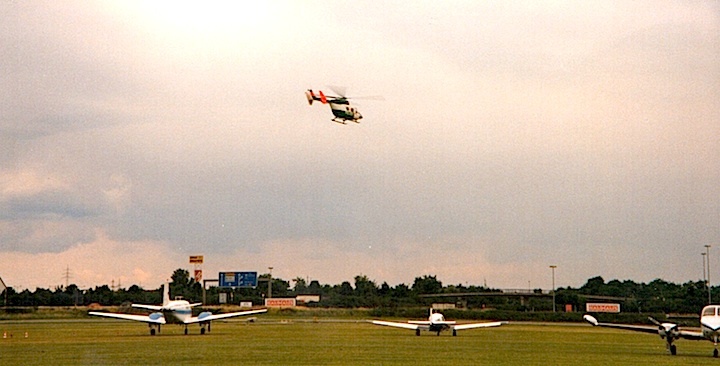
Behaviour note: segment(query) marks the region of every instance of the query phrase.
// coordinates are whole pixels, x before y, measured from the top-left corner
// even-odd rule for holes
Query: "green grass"
[[[497,328],[462,331],[457,338],[445,332],[439,337],[426,332],[417,338],[412,331],[375,326],[362,321],[330,322],[315,323],[305,320],[279,322],[258,317],[258,323],[246,323],[237,321],[215,322],[211,333],[200,337],[197,325],[190,328],[191,335],[184,336],[182,326],[170,325],[163,327],[161,335],[151,337],[145,324],[115,320],[69,320],[0,322],[0,331],[11,333],[13,338],[0,339],[0,365],[55,365],[194,364],[301,365],[452,365],[460,364],[519,365],[549,364],[554,365],[671,365],[717,363],[711,356],[712,346],[711,342],[678,341],[678,356],[668,356],[663,340],[656,336],[580,325],[546,325],[512,324]]]

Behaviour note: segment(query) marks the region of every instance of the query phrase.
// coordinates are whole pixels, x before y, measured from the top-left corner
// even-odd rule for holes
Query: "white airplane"
[[[452,335],[457,337],[457,330],[461,330],[477,328],[495,327],[508,323],[503,321],[497,322],[476,323],[466,324],[458,324],[454,321],[446,321],[443,314],[436,312],[435,313],[431,307],[430,314],[427,321],[409,321],[405,323],[392,322],[376,320],[372,321],[373,324],[377,325],[394,327],[415,330],[416,336],[420,336],[420,331],[423,330],[434,332],[439,336],[442,331],[448,330],[452,330]]]
[[[720,339],[720,305],[710,305],[703,308],[701,313],[700,322],[701,332],[695,331],[681,330],[678,324],[666,322],[662,323],[651,317],[648,318],[656,326],[629,325],[625,324],[603,323],[598,322],[596,318],[588,314],[584,315],[584,320],[594,326],[606,327],[657,334],[667,342],[666,347],[672,355],[676,355],[677,349],[673,342],[678,339],[683,338],[691,340],[708,340],[713,342],[715,348],[712,356],[718,358],[718,343]]]
[[[196,317],[192,317],[192,307],[203,305],[200,303],[195,303],[191,304],[187,301],[182,299],[170,300],[169,289],[169,283],[165,283],[164,287],[163,300],[163,304],[159,306],[155,305],[132,304],[132,307],[156,311],[148,315],[140,315],[116,313],[96,312],[89,312],[90,315],[130,320],[148,323],[151,335],[155,335],[156,329],[159,334],[161,325],[168,323],[177,323],[185,326],[184,332],[188,335],[188,324],[200,324],[200,333],[205,335],[206,327],[208,332],[210,331],[210,321],[240,316],[244,316],[253,314],[264,313],[268,309],[263,309],[221,314],[214,315],[210,312],[202,312]]]

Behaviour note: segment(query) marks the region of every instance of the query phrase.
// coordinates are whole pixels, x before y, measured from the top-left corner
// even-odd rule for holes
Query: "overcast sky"
[[[580,286],[590,277],[646,282],[658,278],[677,283],[703,279],[703,246],[710,243],[711,282],[720,284],[720,5],[717,1],[337,2],[254,2],[5,1],[0,9],[0,278],[18,289],[59,286],[69,267],[70,281],[84,288],[119,282],[157,288],[176,268],[192,269],[187,256],[203,254],[205,278],[217,278],[217,271],[258,271],[288,280],[299,277],[337,285],[362,273],[378,283],[411,284],[415,276],[435,275],[445,284],[484,284],[498,288],[551,288],[551,265],[556,265],[557,286]],[[327,90],[327,85],[347,86],[348,95],[383,95],[385,101],[357,100],[364,118],[360,124],[336,125],[327,106],[306,104],[305,89]]]

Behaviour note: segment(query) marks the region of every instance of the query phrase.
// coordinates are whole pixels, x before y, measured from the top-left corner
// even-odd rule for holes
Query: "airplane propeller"
[[[678,338],[678,324],[672,323],[662,323],[651,317],[647,317],[651,322],[659,327],[658,329],[661,336],[666,336],[670,338]]]

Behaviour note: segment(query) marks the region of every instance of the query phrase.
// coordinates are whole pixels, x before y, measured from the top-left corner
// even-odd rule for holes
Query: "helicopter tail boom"
[[[319,101],[324,104],[328,104],[328,100],[327,98],[322,91],[319,91],[319,96],[315,95],[313,91],[309,88],[305,93],[306,97],[308,101],[309,105],[313,105],[313,101]]]

